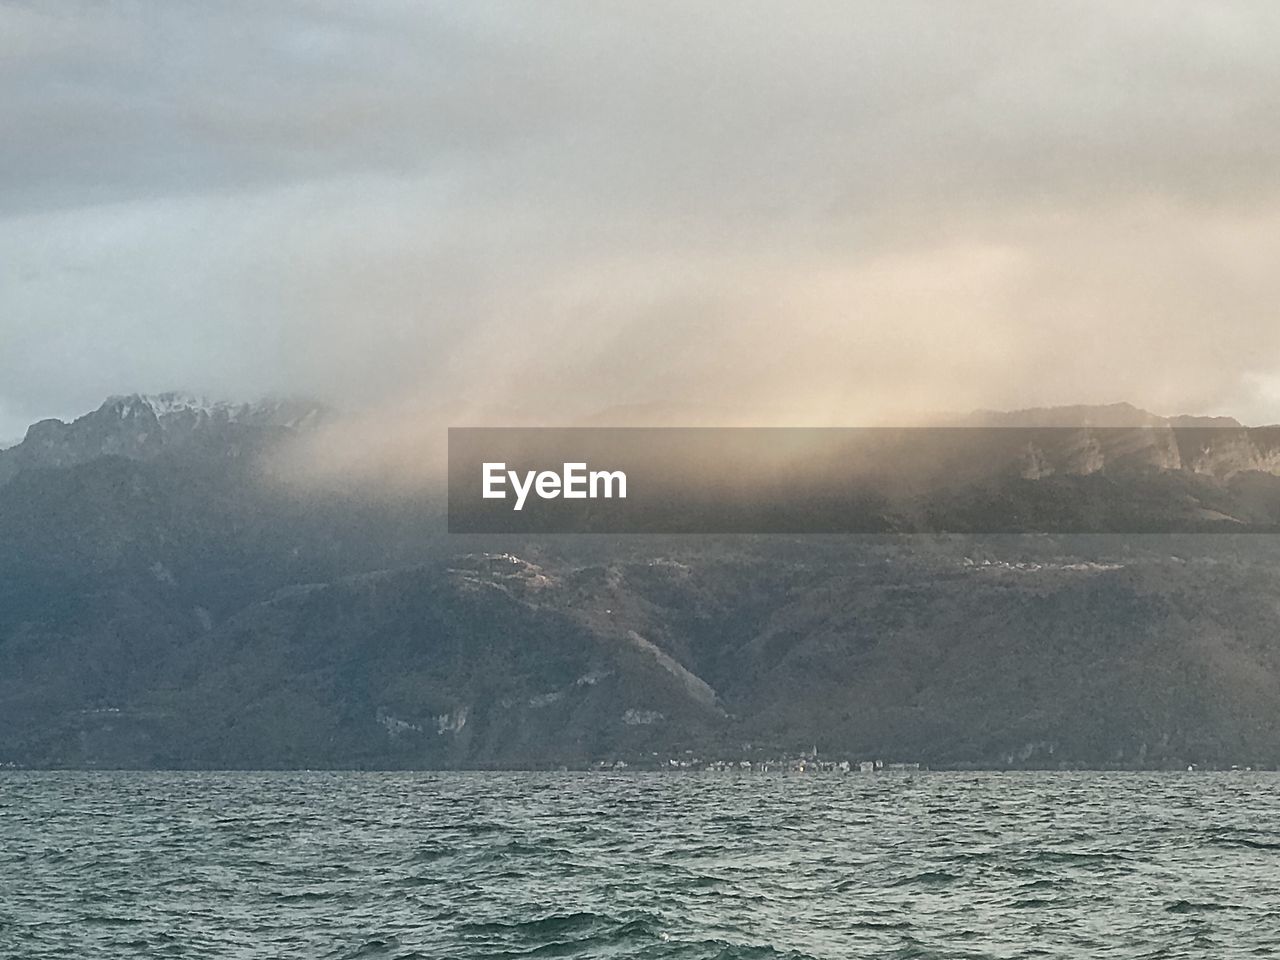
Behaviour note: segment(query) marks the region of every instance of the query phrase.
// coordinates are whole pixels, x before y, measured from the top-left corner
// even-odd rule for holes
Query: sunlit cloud
[[[0,4],[0,123],[0,426],[91,408],[106,394],[179,388],[243,398],[266,393],[313,394],[345,410],[350,459],[401,461],[427,424],[628,419],[770,423],[859,423],[914,420],[938,411],[1128,401],[1162,413],[1229,413],[1249,422],[1280,421],[1280,279],[1270,261],[1280,242],[1280,199],[1272,175],[1280,155],[1280,13],[1272,4],[801,4],[782,17],[774,5],[600,4],[294,4]]]

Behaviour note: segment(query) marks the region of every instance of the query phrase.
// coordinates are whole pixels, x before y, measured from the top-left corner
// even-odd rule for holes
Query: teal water
[[[1116,774],[722,775],[705,774],[43,773],[0,773],[0,956],[8,958],[655,958],[1003,958],[1026,957],[1224,958],[1270,956],[1280,951],[1280,775],[1258,773]]]

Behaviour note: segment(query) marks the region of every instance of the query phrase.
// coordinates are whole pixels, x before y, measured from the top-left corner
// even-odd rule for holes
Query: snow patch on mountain
[[[109,398],[99,412],[109,410],[122,420],[149,413],[162,422],[177,418],[292,428],[316,422],[325,415],[325,407],[313,401],[289,398],[269,398],[253,402],[239,402],[213,399],[200,395],[176,391],[162,393],[118,395]]]

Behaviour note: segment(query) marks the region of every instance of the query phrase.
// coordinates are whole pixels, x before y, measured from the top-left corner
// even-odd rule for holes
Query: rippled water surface
[[[632,957],[639,958],[910,957],[1256,957],[1280,951],[1280,778],[1272,774],[1059,774],[777,775],[16,773],[0,774],[0,956],[37,960],[55,957],[363,958]]]

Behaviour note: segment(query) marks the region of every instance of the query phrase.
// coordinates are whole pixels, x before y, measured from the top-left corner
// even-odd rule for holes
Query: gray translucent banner
[[[1280,427],[1251,428],[1155,425],[1130,427],[769,428],[452,428],[449,432],[449,530],[458,533],[1095,533],[1280,532]]]

